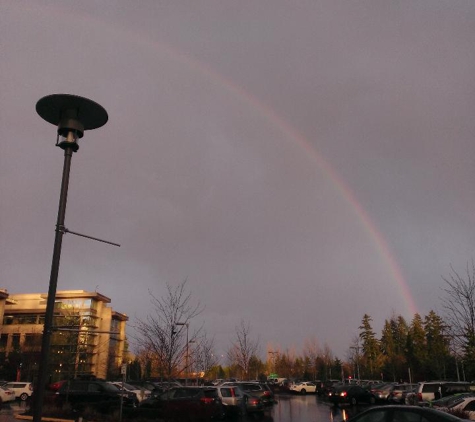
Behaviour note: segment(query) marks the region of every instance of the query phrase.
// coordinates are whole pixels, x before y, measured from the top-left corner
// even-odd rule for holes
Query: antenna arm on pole
[[[120,247],[120,244],[119,244],[101,239],[94,237],[78,233],[70,230],[63,226],[59,229],[64,233],[70,233],[75,235],[93,240],[104,243],[119,247]]]

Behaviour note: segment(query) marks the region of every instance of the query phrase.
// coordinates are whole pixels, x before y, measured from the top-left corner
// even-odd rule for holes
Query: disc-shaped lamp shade
[[[58,126],[58,134],[65,136],[70,131],[74,131],[80,139],[83,135],[84,130],[89,130],[98,128],[106,124],[108,120],[108,115],[105,109],[97,103],[89,99],[75,95],[65,94],[54,94],[41,98],[36,105],[36,111],[43,119],[52,124]]]

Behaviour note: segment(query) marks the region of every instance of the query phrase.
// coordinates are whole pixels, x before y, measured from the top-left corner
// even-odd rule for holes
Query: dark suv
[[[121,395],[123,398],[123,404],[126,406],[134,406],[136,402],[136,397],[134,393],[121,393],[119,389],[104,381],[94,380],[72,380],[64,383],[59,389],[56,394],[56,403],[61,406],[66,403],[70,403],[73,409],[78,410],[90,406],[106,412],[115,407],[120,408]]]
[[[155,416],[161,418],[170,418],[178,420],[187,420],[190,418],[193,420],[209,420],[214,419],[219,420],[224,417],[224,411],[222,402],[215,387],[176,387],[168,390],[158,396],[142,401],[139,408],[151,409],[155,410]]]

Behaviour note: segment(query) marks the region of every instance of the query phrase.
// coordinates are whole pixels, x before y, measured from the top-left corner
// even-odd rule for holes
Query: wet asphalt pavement
[[[353,407],[349,406],[341,408],[333,406],[317,396],[308,394],[304,396],[300,395],[276,395],[277,403],[271,409],[267,410],[263,422],[342,422],[346,421],[352,416],[368,408],[368,406],[359,406]],[[18,422],[14,415],[23,413],[27,408],[27,404],[15,402],[11,404],[3,404],[0,410],[0,422]],[[255,419],[251,418],[246,418],[246,422]]]

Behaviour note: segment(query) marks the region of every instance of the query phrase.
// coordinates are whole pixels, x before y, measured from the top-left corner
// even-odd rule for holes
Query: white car
[[[301,394],[312,393],[316,393],[317,385],[311,382],[300,382],[298,383],[292,384],[290,387],[290,391],[292,391],[297,392]]]
[[[5,386],[0,386],[0,404],[13,401],[15,400],[15,392],[11,389],[10,389]]]
[[[31,382],[9,382],[4,385],[3,386],[14,391],[16,400],[17,398],[21,399],[19,400],[25,401],[32,396],[33,392],[33,383]]]
[[[437,408],[450,413],[453,412],[457,412],[461,411],[466,413],[469,420],[475,420],[475,397],[468,397],[462,398],[458,401],[454,396],[454,403],[445,408]],[[458,413],[457,416],[462,417],[458,415]]]

